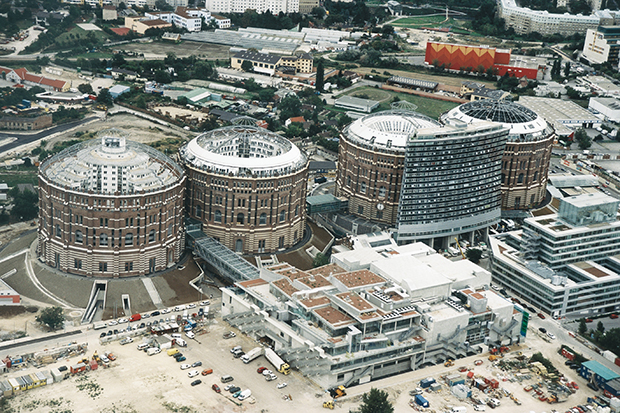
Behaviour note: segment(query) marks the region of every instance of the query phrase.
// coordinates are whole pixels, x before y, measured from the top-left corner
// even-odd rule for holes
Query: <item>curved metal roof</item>
[[[464,104],[459,107],[460,111],[467,115],[480,120],[488,120],[500,123],[507,123],[511,124],[518,123],[524,123],[534,121],[538,116],[535,112],[517,103],[504,100],[485,99],[474,101]]]

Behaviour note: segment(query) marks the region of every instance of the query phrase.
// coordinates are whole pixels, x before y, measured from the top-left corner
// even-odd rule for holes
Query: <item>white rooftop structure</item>
[[[572,134],[576,128],[589,127],[600,124],[601,120],[592,113],[574,102],[566,100],[542,97],[521,96],[518,103],[524,106],[538,114],[553,126],[557,135],[562,136],[567,136]]]
[[[149,146],[127,140],[127,134],[117,129],[102,130],[98,135],[99,139],[90,140],[73,146],[53,156],[42,163],[41,168],[42,174],[55,183],[68,188],[83,191],[93,191],[97,193],[119,193],[124,194],[145,191],[157,190],[176,183],[183,175],[182,169],[169,158]]]
[[[235,125],[206,132],[191,141],[180,149],[180,156],[188,163],[198,168],[210,169],[222,174],[248,175],[261,177],[288,174],[304,167],[307,163],[307,157],[298,147],[286,139],[263,128],[249,125]]]
[[[440,127],[439,123],[430,118],[415,112],[402,110],[388,110],[365,116],[355,121],[345,128],[343,133],[349,137],[354,142],[374,148],[396,152],[405,152],[408,138],[416,133],[418,129],[436,127]]]

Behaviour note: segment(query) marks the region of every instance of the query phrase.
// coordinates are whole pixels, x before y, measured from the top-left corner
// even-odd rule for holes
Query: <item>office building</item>
[[[620,222],[617,218],[619,200],[601,193],[568,197],[561,199],[558,213],[539,216],[525,219],[522,230],[491,236],[489,242],[492,252],[491,265],[494,281],[554,317],[592,315],[618,311],[620,307],[620,236]]]
[[[591,64],[599,64],[610,63],[614,68],[618,68],[620,45],[620,26],[600,26],[595,29],[587,29],[582,55]]]
[[[508,139],[505,150],[502,156],[501,179],[502,201],[501,205],[503,210],[516,209],[528,209],[538,205],[545,199],[547,181],[551,152],[555,137],[554,129],[536,112],[521,105],[507,100],[484,99],[467,103],[451,110],[444,117],[452,117],[468,123],[478,120],[488,120],[502,125],[509,130]]]

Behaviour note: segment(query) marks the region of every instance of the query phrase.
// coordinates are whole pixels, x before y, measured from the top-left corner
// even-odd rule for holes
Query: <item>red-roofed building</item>
[[[70,83],[60,80],[52,79],[36,75],[30,73],[24,68],[12,69],[4,67],[0,67],[0,75],[4,79],[16,83],[20,83],[27,86],[40,86],[47,90],[54,91],[64,92],[68,91],[70,87]]]
[[[287,127],[287,128],[293,123],[302,123],[302,125],[305,121],[305,119],[303,116],[299,116],[297,117],[292,117],[286,120],[285,123],[285,127]]]
[[[111,28],[111,31],[120,36],[126,36],[131,31],[129,28],[125,27],[122,27],[118,28]]]

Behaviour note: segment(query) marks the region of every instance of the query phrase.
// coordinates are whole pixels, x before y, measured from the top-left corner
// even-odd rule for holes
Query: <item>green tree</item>
[[[586,131],[582,128],[580,128],[575,134],[574,139],[578,144],[579,148],[583,150],[587,149],[591,146],[592,142]]]
[[[601,333],[604,333],[605,331],[605,327],[601,320],[597,324],[597,331]]]
[[[388,401],[388,392],[374,388],[371,388],[370,392],[362,394],[362,403],[359,410],[360,413],[393,413],[394,409],[391,402]]]
[[[274,98],[275,90],[271,88],[266,88],[261,90],[260,90],[258,94],[260,100],[263,101],[270,101]]]
[[[156,70],[154,78],[155,82],[163,84],[169,83],[173,80],[172,79],[169,72],[164,70]]]
[[[471,248],[466,251],[466,257],[471,261],[477,264],[478,264],[480,260],[482,257],[482,250],[481,250],[477,248]]]
[[[345,127],[347,125],[352,122],[353,119],[347,115],[343,113],[339,115],[337,120],[338,122],[338,127],[341,129]]]
[[[602,335],[600,339],[600,344],[604,347],[616,354],[620,354],[620,328],[612,328]]]
[[[249,60],[244,60],[241,65],[242,70],[246,72],[252,72],[253,70],[253,63]]]
[[[583,318],[579,320],[579,322],[578,333],[583,336],[585,336],[587,332],[587,326],[586,322],[584,318]]]
[[[91,94],[93,93],[93,89],[91,85],[88,83],[84,83],[79,85],[78,86],[78,90],[82,93]]]
[[[40,315],[36,317],[36,321],[47,326],[51,330],[53,331],[63,327],[65,319],[62,308],[57,306],[53,307],[48,307],[43,310]]]
[[[317,253],[313,260],[313,267],[320,267],[328,264],[329,260],[328,256],[320,252],[318,253]]]
[[[20,191],[18,187],[14,187],[9,191],[9,195],[13,198],[13,207],[11,210],[11,214],[15,219],[22,220],[28,220],[36,218],[38,211],[38,195],[35,193],[29,190]]]
[[[571,66],[570,62],[566,62],[565,66],[564,67],[564,77],[569,77],[570,73]]]
[[[113,106],[114,101],[109,91],[109,89],[105,88],[103,88],[99,93],[97,97],[97,102],[102,103],[108,106]]]
[[[322,92],[324,88],[324,66],[323,61],[324,60],[320,59],[317,65],[317,66],[316,78],[315,87],[318,92]]]
[[[289,94],[281,100],[278,106],[280,109],[280,120],[283,122],[292,117],[299,116],[301,111],[301,102],[298,97],[294,94]]]

